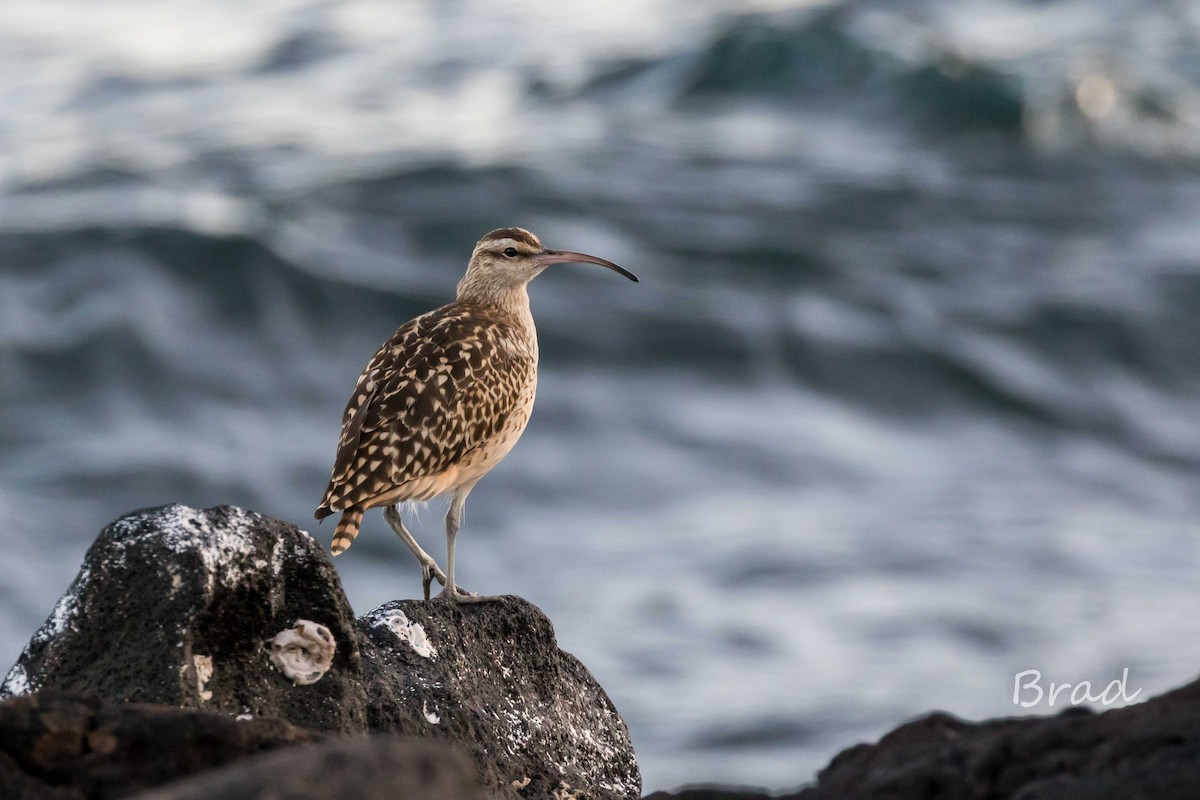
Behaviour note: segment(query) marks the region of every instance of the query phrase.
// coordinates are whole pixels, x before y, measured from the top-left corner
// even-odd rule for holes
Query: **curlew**
[[[467,497],[476,483],[509,452],[526,427],[536,395],[538,346],[526,285],[552,263],[590,263],[607,267],[636,282],[634,274],[607,260],[581,253],[546,249],[535,235],[521,228],[502,228],[488,233],[476,245],[454,302],[408,321],[382,345],[362,373],[346,407],[330,483],[315,514],[317,520],[341,511],[330,551],[336,556],[351,546],[367,508],[384,507],[384,518],[422,566],[424,597],[428,600],[432,579],[444,585],[442,596],[461,603],[491,599],[461,590],[455,583],[455,543]],[[447,551],[445,572],[405,528],[397,506],[406,501],[420,501],[446,495],[452,497],[445,520]]]

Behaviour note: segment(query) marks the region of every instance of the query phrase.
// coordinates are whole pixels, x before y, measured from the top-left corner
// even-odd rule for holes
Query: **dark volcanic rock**
[[[137,512],[107,526],[89,551],[79,575],[8,674],[0,695],[14,696],[45,688],[92,692],[108,700],[160,703],[236,715],[277,717],[315,731],[408,734],[459,742],[475,761],[486,785],[500,797],[638,798],[640,777],[626,727],[607,696],[582,664],[558,649],[551,623],[536,608],[519,598],[462,607],[440,601],[391,603],[355,622],[331,562],[307,533],[281,522],[233,507],[199,510],[177,505]],[[272,665],[270,639],[304,619],[328,627],[336,644],[332,666],[311,685],[296,685]]]
[[[483,800],[487,798],[471,760],[456,748],[445,743],[408,738],[374,737],[370,738],[343,738],[312,747],[301,747],[248,759],[233,765],[137,795],[135,800],[212,800],[219,797],[240,800],[328,800],[332,798],[354,798],[358,800]]]
[[[639,798],[642,784],[626,726],[601,687],[578,660],[558,649],[551,622],[533,605],[515,596],[475,606],[443,602],[399,601],[386,604],[360,619],[365,677],[373,701],[368,711],[371,730],[447,738],[470,748],[487,782],[508,797],[532,798],[563,797]]]
[[[200,510],[174,505],[132,513],[108,526],[89,550],[78,577],[22,654],[0,690],[0,695],[11,696],[45,687],[92,692],[112,701],[153,702],[228,713],[281,717],[306,728],[344,732],[365,731],[366,716],[355,621],[331,563],[307,534],[288,524],[231,506]],[[301,618],[328,626],[337,644],[332,668],[316,684],[296,686],[272,665],[265,642]]]
[[[933,714],[897,728],[874,745],[860,745],[842,752],[819,774],[817,785],[794,796],[800,800],[874,800],[1011,798],[1033,800],[1191,800],[1200,795],[1200,681],[1139,704],[1097,714],[1076,708],[1052,717],[1003,719],[971,724],[943,714]]]
[[[321,736],[274,719],[236,720],[228,716],[143,704],[104,704],[95,696],[51,690],[0,702],[0,796],[10,800],[33,800],[43,798],[104,800],[127,795],[139,789],[154,786],[274,748],[315,741]]]

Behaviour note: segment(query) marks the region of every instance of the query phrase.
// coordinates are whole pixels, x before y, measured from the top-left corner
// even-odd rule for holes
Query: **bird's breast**
[[[536,396],[536,374],[523,387],[517,402],[505,418],[496,432],[467,456],[457,470],[454,480],[456,486],[472,483],[480,478],[498,464],[512,449],[528,425]]]

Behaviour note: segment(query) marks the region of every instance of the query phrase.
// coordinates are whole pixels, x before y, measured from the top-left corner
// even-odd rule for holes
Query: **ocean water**
[[[640,285],[588,266],[555,267],[530,287],[543,350],[538,408],[520,445],[472,494],[458,547],[461,582],[478,591],[524,595],[552,617],[561,643],[592,669],[629,723],[648,791],[700,780],[796,787],[840,750],[936,707],[968,718],[1058,710],[1013,705],[1014,674],[1032,668],[1056,682],[1128,680],[1145,697],[1193,678],[1200,667],[1200,554],[1200,4],[1192,2],[622,2],[588,5],[278,0],[183,2],[9,0],[0,6],[0,513],[0,661],[14,659],[69,582],[98,529],[126,510],[165,503],[243,504],[330,537],[310,519],[331,467],[341,410],[360,368],[397,325],[449,299],[475,239],[502,224],[531,227],[551,246],[594,252],[636,271]],[[418,570],[376,511],[339,567],[357,611],[420,593]],[[414,510],[416,536],[441,556],[440,505]]]

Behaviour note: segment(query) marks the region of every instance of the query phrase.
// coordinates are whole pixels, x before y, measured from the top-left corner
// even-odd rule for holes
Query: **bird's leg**
[[[421,566],[423,578],[422,582],[424,599],[429,601],[431,581],[435,578],[445,587],[448,578],[433,558],[422,549],[404,525],[397,505],[393,504],[384,509],[384,519],[410,550]]]
[[[484,602],[501,599],[495,596],[485,596],[470,592],[458,587],[455,581],[455,539],[460,526],[466,498],[474,484],[470,484],[455,491],[445,520],[447,544],[447,570],[448,580],[440,596],[455,602],[464,603]]]
[[[445,525],[447,544],[447,563],[448,579],[441,595],[453,601],[458,599],[457,594],[457,588],[454,575],[455,571],[455,539],[461,523],[462,513],[466,497],[469,492],[470,486],[465,491],[461,489],[455,492],[445,519]]]

